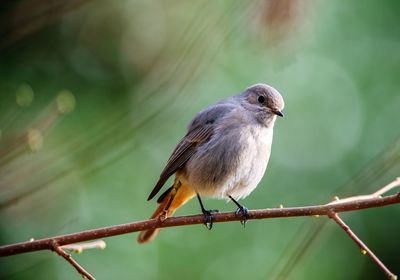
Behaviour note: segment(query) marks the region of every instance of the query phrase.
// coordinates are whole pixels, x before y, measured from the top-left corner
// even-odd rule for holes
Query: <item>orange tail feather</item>
[[[195,192],[185,185],[181,185],[175,192],[171,187],[168,194],[163,197],[158,208],[155,211],[151,217],[151,219],[157,219],[161,217],[159,216],[165,215],[165,218],[172,216],[176,210],[182,206],[188,201],[193,198],[196,194]],[[148,230],[141,231],[137,239],[138,243],[144,243],[152,241],[159,233],[160,229],[152,229]],[[169,202],[170,206],[168,207]]]

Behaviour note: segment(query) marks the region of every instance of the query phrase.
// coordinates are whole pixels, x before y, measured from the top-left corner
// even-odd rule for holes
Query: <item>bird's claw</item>
[[[248,219],[249,215],[248,214],[248,208],[244,207],[245,206],[241,206],[239,207],[238,207],[236,211],[236,215],[239,216],[239,214],[242,218],[242,220],[240,221],[244,228],[246,226]]]
[[[213,226],[214,217],[213,213],[217,213],[220,211],[216,210],[204,210],[203,212],[204,216],[204,220],[205,220],[204,224],[208,230],[211,230]]]

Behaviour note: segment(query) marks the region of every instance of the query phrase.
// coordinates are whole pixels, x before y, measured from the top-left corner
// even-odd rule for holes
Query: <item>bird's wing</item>
[[[190,124],[186,136],[180,141],[167,162],[166,166],[162,172],[158,181],[148,198],[148,200],[152,199],[157,194],[169,177],[179,169],[183,167],[186,162],[193,156],[198,146],[208,141],[213,134],[216,121],[224,116],[235,108],[228,100],[224,103],[219,103],[209,107],[197,115]]]
[[[185,137],[180,141],[167,162],[166,166],[162,172],[158,181],[148,198],[149,201],[157,194],[169,177],[185,164],[196,151],[197,146],[207,141],[211,136],[213,132],[213,128],[212,124],[207,124],[189,131]]]

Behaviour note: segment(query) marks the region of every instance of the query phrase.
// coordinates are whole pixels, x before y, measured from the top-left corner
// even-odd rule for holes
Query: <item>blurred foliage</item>
[[[326,203],[333,195],[344,196],[372,192],[400,174],[399,88],[400,58],[399,0],[354,2],[282,0],[256,1],[157,1],[100,1],[21,0],[3,2],[0,13],[0,243],[4,244],[148,218],[157,204],[145,201],[176,142],[185,134],[185,127],[198,110],[224,97],[238,93],[253,83],[262,82],[274,85],[286,100],[285,118],[278,120],[269,168],[260,186],[243,203],[250,208]],[[381,271],[367,258],[361,254],[349,238],[334,224],[323,218],[293,218],[250,222],[244,230],[239,223],[217,224],[211,232],[200,226],[165,229],[155,241],[147,245],[136,245],[134,234],[110,238],[104,251],[87,251],[75,258],[99,279],[337,279],[383,279]],[[341,215],[394,273],[400,274],[398,206]],[[62,259],[47,251],[0,259],[0,279],[79,279],[79,275]],[[226,211],[236,209],[233,205],[214,200],[205,200],[207,207]],[[179,210],[178,215],[199,213],[197,202],[192,201]]]

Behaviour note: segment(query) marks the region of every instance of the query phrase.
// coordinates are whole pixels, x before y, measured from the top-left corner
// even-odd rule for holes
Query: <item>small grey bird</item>
[[[277,90],[267,84],[256,84],[246,89],[243,93],[228,98],[208,107],[197,114],[188,127],[188,132],[178,144],[169,159],[157,183],[147,199],[150,200],[157,194],[170,176],[176,174],[173,186],[166,190],[158,199],[159,206],[151,217],[163,219],[169,217],[180,207],[197,195],[202,211],[205,217],[205,225],[210,229],[212,228],[213,214],[216,210],[206,210],[200,196],[231,200],[238,206],[237,213],[242,215],[242,225],[246,223],[248,209],[237,202],[238,200],[247,196],[254,190],[264,175],[270,157],[274,123],[277,116],[283,117],[284,100]],[[158,234],[159,229],[141,231],[138,240],[139,244],[150,241]]]

